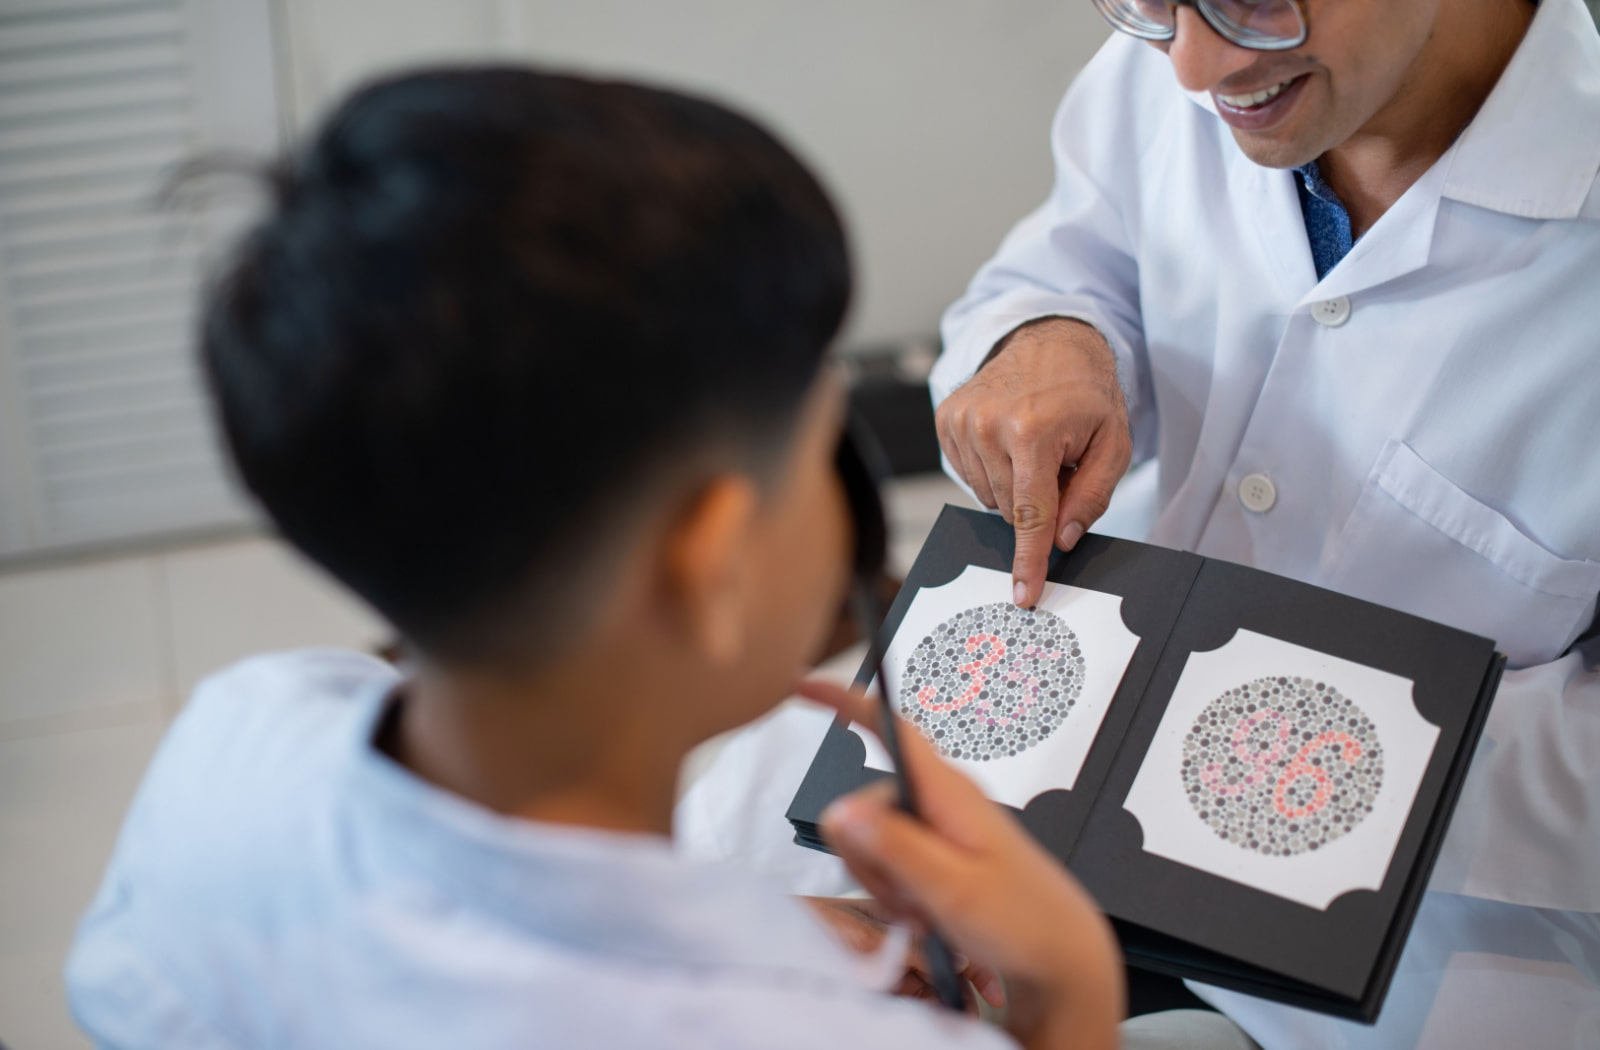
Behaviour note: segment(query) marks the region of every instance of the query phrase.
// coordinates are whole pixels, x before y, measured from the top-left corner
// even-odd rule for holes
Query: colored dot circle
[[[1383,749],[1375,726],[1357,704],[1327,684],[1307,677],[1262,677],[1225,692],[1205,707],[1185,737],[1180,772],[1190,806],[1216,835],[1231,844],[1271,856],[1293,856],[1318,849],[1352,831],[1372,812],[1384,779]]]
[[[1047,611],[1023,609],[1005,602],[966,609],[940,624],[917,644],[904,664],[898,700],[902,715],[947,757],[982,762],[1017,755],[1047,739],[1065,720],[1081,694],[1085,671],[1084,655],[1077,637],[1061,618]]]

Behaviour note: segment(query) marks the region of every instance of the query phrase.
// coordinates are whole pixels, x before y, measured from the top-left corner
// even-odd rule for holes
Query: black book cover
[[[1114,920],[1131,964],[1370,1023],[1377,1016],[1432,868],[1504,664],[1487,639],[1264,572],[1177,551],[1089,534],[1071,554],[1054,553],[1047,580],[1120,598],[1122,621],[1139,639],[1070,790],[1045,787],[1020,807],[1019,817],[1037,839],[1074,872]],[[1416,792],[1394,838],[1392,853],[1376,889],[1348,889],[1319,907],[1149,851],[1141,821],[1124,807],[1191,659],[1248,632],[1407,681],[1416,717],[1437,731],[1431,750],[1415,758]],[[1014,531],[998,516],[947,506],[880,629],[885,640],[894,638],[919,592],[947,584],[973,565],[1009,574],[1014,548]],[[815,822],[831,800],[886,774],[870,765],[863,739],[843,723],[831,727],[788,812],[799,843],[824,850]],[[1360,752],[1347,733],[1307,733],[1296,783],[1280,775],[1275,800],[1283,814],[1309,812],[1308,791],[1321,803],[1353,790],[1338,757]],[[1265,732],[1268,745],[1276,723],[1251,714],[1252,740],[1220,734],[1212,748],[1246,748]],[[1318,864],[1317,845],[1299,832],[1283,852],[1297,865]],[[1372,747],[1368,767],[1384,758],[1394,776],[1406,756]],[[1192,772],[1186,772],[1195,809],[1206,809]],[[1255,858],[1269,844],[1250,840],[1249,864],[1271,866]],[[1274,756],[1303,741],[1279,727],[1284,739]],[[1360,735],[1358,713],[1350,707],[1350,732]],[[1197,722],[1184,747],[1202,740]]]

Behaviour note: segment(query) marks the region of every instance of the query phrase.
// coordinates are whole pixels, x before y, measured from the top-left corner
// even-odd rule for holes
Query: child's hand
[[[1107,920],[1070,874],[1030,838],[1023,828],[965,777],[944,762],[912,727],[900,726],[902,756],[922,810],[920,821],[897,810],[891,783],[881,782],[837,801],[823,814],[822,833],[862,884],[894,917],[937,926],[963,954],[989,960],[1006,976],[1011,993],[1010,1030],[1028,1047],[1114,1048],[1125,1003],[1119,952]],[[828,682],[806,681],[798,692],[875,731],[879,723],[879,704]]]
[[[873,899],[801,897],[847,947],[862,953],[871,953],[881,944],[893,919],[885,907]],[[896,996],[937,1000],[932,977],[919,945],[914,945],[906,961],[906,971],[892,991]],[[993,969],[958,956],[956,963],[960,974],[989,1005],[998,1009],[1005,1005],[1004,992],[998,976]],[[967,997],[969,1014],[977,1014],[977,1002],[969,990]]]

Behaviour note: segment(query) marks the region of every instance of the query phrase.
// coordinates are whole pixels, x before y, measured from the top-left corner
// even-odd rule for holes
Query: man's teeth
[[[1217,98],[1229,106],[1242,109],[1260,105],[1273,98],[1283,91],[1290,81],[1286,81],[1268,89],[1244,95],[1232,95],[1218,94]]]

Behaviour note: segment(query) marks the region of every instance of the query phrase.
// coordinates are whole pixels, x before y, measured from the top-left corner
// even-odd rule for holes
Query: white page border
[[[991,799],[1020,809],[1042,792],[1073,787],[1140,640],[1123,622],[1121,614],[1122,596],[1047,581],[1038,607],[1060,617],[1078,638],[1085,660],[1084,685],[1066,720],[1048,738],[1016,756],[987,761],[949,760],[972,779]],[[969,564],[958,578],[940,587],[923,588],[916,594],[885,654],[884,666],[894,698],[900,699],[902,668],[920,640],[949,618],[966,609],[1013,599],[1010,574]],[[876,737],[854,725],[850,727],[865,743],[867,768],[888,771],[892,763]],[[903,722],[904,732],[916,732],[915,728]]]
[[[1381,887],[1437,741],[1439,729],[1415,711],[1411,680],[1243,629],[1221,648],[1191,654],[1123,806],[1141,823],[1146,851],[1277,896],[1323,910],[1343,892]],[[1325,682],[1356,704],[1373,721],[1384,751],[1384,775],[1373,812],[1352,831],[1314,851],[1288,857],[1268,856],[1225,842],[1198,815],[1189,801],[1181,776],[1184,738],[1207,704],[1229,690],[1261,677],[1304,676]]]

